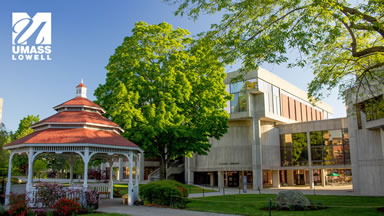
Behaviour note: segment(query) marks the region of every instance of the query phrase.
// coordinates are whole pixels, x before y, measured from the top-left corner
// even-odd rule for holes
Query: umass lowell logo
[[[22,12],[13,12],[12,15],[12,60],[51,60],[50,53],[51,55],[51,12],[38,12],[31,18],[28,13]]]

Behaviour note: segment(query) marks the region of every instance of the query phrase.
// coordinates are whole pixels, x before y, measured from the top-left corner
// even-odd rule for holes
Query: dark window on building
[[[281,155],[281,166],[304,166],[308,165],[308,159],[307,138],[306,133],[298,133],[294,134],[285,134],[281,135],[281,147],[280,151]]]
[[[366,115],[366,120],[369,121],[375,120],[379,119],[384,118],[384,99],[383,95],[364,101],[361,105],[361,106]]]
[[[336,130],[322,131],[310,132],[311,156],[312,161],[312,165],[341,165],[350,164],[349,138],[347,128],[342,130]]]

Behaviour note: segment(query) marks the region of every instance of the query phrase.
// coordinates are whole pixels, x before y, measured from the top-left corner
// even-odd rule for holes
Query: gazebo
[[[8,179],[6,187],[6,194],[5,205],[9,204],[9,197],[11,189],[11,181],[12,159],[15,154],[27,154],[28,158],[28,175],[26,187],[26,193],[30,200],[33,200],[36,192],[36,188],[33,183],[33,167],[34,161],[39,154],[48,153],[78,155],[82,158],[84,165],[83,185],[80,189],[86,190],[89,187],[88,182],[88,165],[91,158],[97,154],[102,154],[108,159],[110,167],[110,179],[108,187],[112,199],[113,197],[113,158],[127,157],[129,164],[129,180],[127,193],[128,195],[128,205],[133,205],[134,201],[138,198],[139,176],[140,171],[139,164],[142,163],[143,155],[143,151],[137,145],[121,136],[120,133],[124,131],[119,126],[103,116],[105,112],[100,106],[87,99],[85,86],[82,81],[76,88],[76,97],[53,108],[57,111],[57,113],[33,125],[34,132],[24,137],[6,145],[4,148],[10,150],[8,173]],[[133,183],[133,163],[135,163],[135,186]],[[70,181],[72,182],[73,176],[73,162],[71,165]]]

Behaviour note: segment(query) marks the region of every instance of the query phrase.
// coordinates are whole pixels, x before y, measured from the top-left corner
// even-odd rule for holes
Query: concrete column
[[[11,152],[9,158],[8,174],[6,187],[5,196],[5,201],[4,206],[7,206],[9,202],[9,198],[11,190],[11,182],[12,174],[11,176],[12,168],[12,161],[14,153]]]
[[[287,182],[288,186],[292,186],[296,185],[294,183],[294,175],[293,170],[287,170]]]
[[[313,171],[313,170],[311,167],[309,170],[309,183],[311,190],[314,186]]]
[[[280,171],[278,170],[274,170],[272,171],[273,177],[273,188],[280,188],[280,174],[279,176]]]
[[[244,172],[243,171],[239,171],[239,188],[243,188],[243,178]]]
[[[134,199],[133,194],[134,196],[133,189],[133,154],[131,151],[129,154],[129,176],[128,193],[128,205],[133,205],[134,201]]]
[[[321,182],[322,186],[323,186],[327,185],[325,184],[326,182],[325,183],[326,179],[326,171],[323,169],[321,169]]]
[[[194,174],[192,170],[192,162],[193,158],[188,158],[187,161],[188,161],[187,163],[187,167],[186,171],[187,175],[187,184],[193,184],[194,182]]]
[[[89,155],[89,148],[87,147],[85,147],[84,156],[83,161],[84,159],[84,181],[83,185],[84,189],[87,189],[88,187],[88,171]]]
[[[261,141],[260,122],[259,118],[254,116],[252,120],[252,161],[253,185],[253,189],[257,190],[258,188],[262,189],[263,187],[262,180],[263,176],[262,173],[262,160]]]
[[[210,186],[213,187],[215,182],[215,178],[213,177],[215,177],[213,172],[212,174],[211,172],[210,177]]]
[[[118,172],[117,179],[118,181],[122,181],[123,179],[123,166],[122,162],[123,164],[123,159],[121,158],[119,158],[118,165]]]
[[[218,171],[218,186],[219,188],[223,188],[224,186],[224,172],[222,171]]]

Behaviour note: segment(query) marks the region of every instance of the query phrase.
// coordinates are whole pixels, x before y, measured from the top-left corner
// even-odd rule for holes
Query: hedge
[[[143,185],[141,185],[139,191],[141,199],[146,203],[170,206],[170,207],[183,208],[185,207],[187,202],[188,192],[184,184],[178,182],[173,180],[162,180],[153,182]]]

